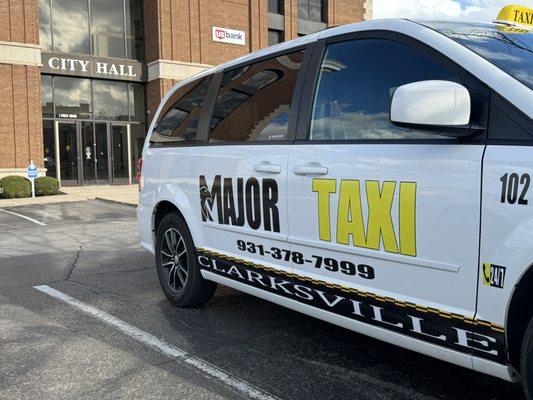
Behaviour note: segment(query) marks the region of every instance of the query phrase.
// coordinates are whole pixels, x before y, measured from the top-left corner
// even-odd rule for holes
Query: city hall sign
[[[146,81],[145,67],[144,64],[133,60],[121,60],[88,56],[71,55],[51,53],[42,53],[42,72],[46,73],[84,77],[110,79],[141,82]]]

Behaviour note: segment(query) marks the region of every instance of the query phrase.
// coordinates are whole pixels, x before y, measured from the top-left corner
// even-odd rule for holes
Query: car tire
[[[187,225],[183,218],[176,213],[169,213],[163,218],[156,232],[155,257],[157,273],[161,287],[166,297],[178,307],[193,307],[202,305],[209,301],[213,296],[217,286],[215,282],[205,280],[201,275],[195,247]]]
[[[522,386],[524,391],[525,398],[528,400],[533,400],[533,317],[530,321],[526,330],[522,344],[520,360],[520,366],[522,382]]]

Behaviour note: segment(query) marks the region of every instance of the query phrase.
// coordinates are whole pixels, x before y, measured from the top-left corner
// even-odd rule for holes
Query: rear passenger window
[[[426,80],[448,80],[460,83],[459,79],[445,68],[425,55],[405,45],[385,39],[361,39],[332,44],[328,46],[322,63],[314,102],[310,133],[310,140],[420,139],[437,138],[445,138],[437,133],[423,132],[395,126],[388,120],[392,95],[397,87],[409,83]]]
[[[166,103],[167,104],[160,114],[159,119],[154,129],[151,140],[157,142],[174,141],[194,141],[197,137],[197,131],[199,119],[210,81],[210,76],[205,78],[192,82],[177,90]]]
[[[210,142],[278,141],[287,139],[288,124],[293,93],[304,52],[300,51],[229,71],[224,74],[218,94],[211,123]]]

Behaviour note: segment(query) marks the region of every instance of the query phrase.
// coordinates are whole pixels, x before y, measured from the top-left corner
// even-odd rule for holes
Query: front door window
[[[60,170],[61,180],[63,184],[79,184],[78,152],[77,132],[76,123],[58,123],[59,131],[60,162]]]
[[[90,122],[85,122],[85,121],[81,123],[81,155],[83,170],[83,184],[96,184],[95,158],[95,144],[94,139],[93,124]]]
[[[129,179],[128,155],[127,130],[127,125],[111,125],[112,157],[113,161],[112,165],[113,183],[128,183]]]
[[[49,176],[57,178],[57,164],[56,153],[55,130],[55,126],[54,121],[50,120],[43,120],[43,133],[44,155],[44,165],[47,170],[47,176]]]
[[[107,123],[95,123],[95,137],[96,149],[95,153],[97,177],[98,183],[108,183],[109,181],[108,139],[107,130]]]

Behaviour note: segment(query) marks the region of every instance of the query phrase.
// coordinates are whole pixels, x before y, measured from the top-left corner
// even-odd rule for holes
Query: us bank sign
[[[96,78],[120,80],[142,82],[146,81],[146,69],[143,63],[132,60],[121,60],[105,58],[99,58],[88,56],[70,55],[51,53],[42,53],[42,72],[46,73],[75,76]]]
[[[245,32],[243,31],[224,28],[212,26],[212,40],[218,42],[228,43],[240,45],[245,45],[246,43],[245,36]]]

